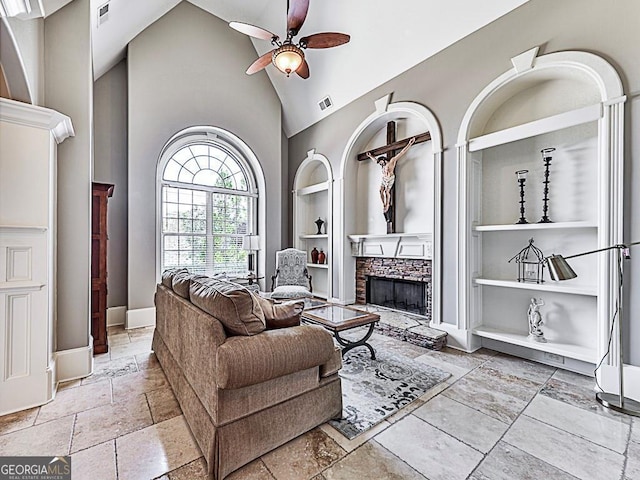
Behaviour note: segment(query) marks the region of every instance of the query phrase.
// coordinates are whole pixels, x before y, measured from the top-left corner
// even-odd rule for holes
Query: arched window
[[[258,193],[254,174],[242,153],[223,137],[214,135],[206,135],[200,134],[182,136],[168,144],[163,153],[160,164],[161,270],[174,267],[187,267],[190,272],[210,275],[223,272],[231,275],[244,276],[248,271],[248,252],[242,249],[244,236],[256,234],[256,210]]]

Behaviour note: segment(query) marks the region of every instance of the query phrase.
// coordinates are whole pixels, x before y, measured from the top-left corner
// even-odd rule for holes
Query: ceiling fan
[[[335,47],[349,42],[350,36],[346,34],[330,32],[318,33],[303,37],[295,44],[293,40],[301,28],[306,18],[310,0],[292,0],[290,5],[287,1],[287,35],[285,41],[280,41],[280,37],[262,28],[241,22],[230,22],[229,26],[242,33],[252,37],[270,41],[276,48],[264,54],[254,61],[245,72],[250,75],[260,71],[271,63],[288,76],[294,72],[303,79],[309,78],[309,68],[303,50],[307,48],[318,49]]]

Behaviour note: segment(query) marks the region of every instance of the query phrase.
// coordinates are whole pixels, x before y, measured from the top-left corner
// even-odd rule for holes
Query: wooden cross
[[[358,154],[357,161],[363,161],[369,159],[368,153],[377,158],[385,154],[387,161],[396,155],[396,152],[401,150],[407,146],[412,138],[416,138],[414,144],[422,143],[431,140],[430,132],[424,132],[413,137],[409,137],[402,140],[396,141],[396,125],[394,121],[387,122],[387,140],[386,145]],[[388,209],[384,214],[387,225],[387,233],[395,233],[395,182],[390,191],[391,197],[391,203]]]

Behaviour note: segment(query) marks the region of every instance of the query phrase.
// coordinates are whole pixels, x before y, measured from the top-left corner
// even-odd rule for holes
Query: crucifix
[[[383,206],[383,211],[387,225],[387,233],[395,233],[395,168],[396,164],[409,149],[413,145],[431,140],[431,136],[429,132],[422,133],[415,136],[396,141],[396,125],[394,121],[387,122],[387,141],[386,145],[358,154],[357,160],[360,161],[371,159],[380,165],[382,169],[382,176],[380,190],[380,195]]]

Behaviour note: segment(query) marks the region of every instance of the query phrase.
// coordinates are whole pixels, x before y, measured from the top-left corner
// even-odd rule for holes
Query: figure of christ
[[[385,156],[381,156],[376,159],[370,152],[365,153],[367,156],[382,167],[382,174],[380,190],[380,196],[383,206],[383,212],[386,217],[391,205],[392,197],[391,192],[394,186],[395,180],[395,168],[398,161],[405,155],[408,150],[415,142],[415,137],[412,137],[403,149],[389,160]]]

